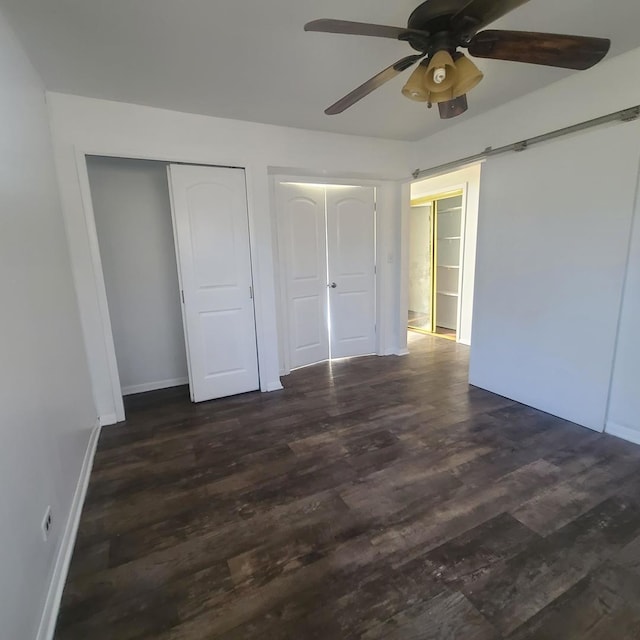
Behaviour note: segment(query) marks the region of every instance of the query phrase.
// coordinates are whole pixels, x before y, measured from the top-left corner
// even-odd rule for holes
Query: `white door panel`
[[[258,389],[259,385],[246,196],[244,170],[170,164],[169,173],[180,280],[183,293],[183,308],[188,357],[191,397],[197,402]]]
[[[295,184],[277,184],[279,242],[284,261],[284,284],[286,291],[287,336],[290,366],[294,368],[329,359],[329,344],[327,330],[326,241],[325,220],[325,188]]]
[[[375,352],[375,192],[373,188],[363,187],[328,188],[326,196],[329,277],[330,284],[331,356],[336,358],[369,354]]]

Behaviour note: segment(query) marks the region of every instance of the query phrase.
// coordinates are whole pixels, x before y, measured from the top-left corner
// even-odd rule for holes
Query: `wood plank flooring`
[[[379,640],[638,640],[640,632],[640,448],[585,429],[467,385],[467,348],[445,340],[413,333],[409,357],[369,357],[304,368],[283,379],[286,390],[270,394],[255,393],[193,406],[183,388],[129,398],[127,426],[102,431],[56,633],[57,640],[210,640],[220,638],[235,640]]]

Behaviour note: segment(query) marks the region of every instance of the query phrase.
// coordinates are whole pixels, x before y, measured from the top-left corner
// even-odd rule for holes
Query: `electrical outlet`
[[[51,507],[47,506],[42,522],[41,526],[43,538],[46,543],[52,526],[52,516]]]

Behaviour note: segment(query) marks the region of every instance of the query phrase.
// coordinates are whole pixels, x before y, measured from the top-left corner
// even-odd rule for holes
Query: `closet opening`
[[[117,371],[111,383],[119,386],[122,397],[185,385],[193,403],[259,389],[259,382],[245,175],[243,169],[170,163],[160,161],[86,155],[86,161],[99,257],[99,268],[104,284],[108,314],[102,316],[108,324]]]
[[[188,384],[188,368],[183,324],[166,163],[157,161],[95,156],[87,156],[87,165],[99,248],[121,390],[123,396]]]

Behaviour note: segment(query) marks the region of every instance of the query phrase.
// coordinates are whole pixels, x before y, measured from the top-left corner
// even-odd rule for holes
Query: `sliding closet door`
[[[327,295],[326,235],[325,224],[325,188],[299,184],[277,184],[279,242],[281,254],[287,323],[287,335],[290,368],[295,368],[329,359]]]
[[[375,351],[375,189],[366,187],[328,187],[327,192],[327,223],[330,305],[331,356],[335,358],[369,354]]]
[[[183,313],[187,345],[191,398],[197,402],[259,389],[259,384],[245,181],[244,170],[182,165],[170,165],[169,170],[173,217],[183,302]]]

